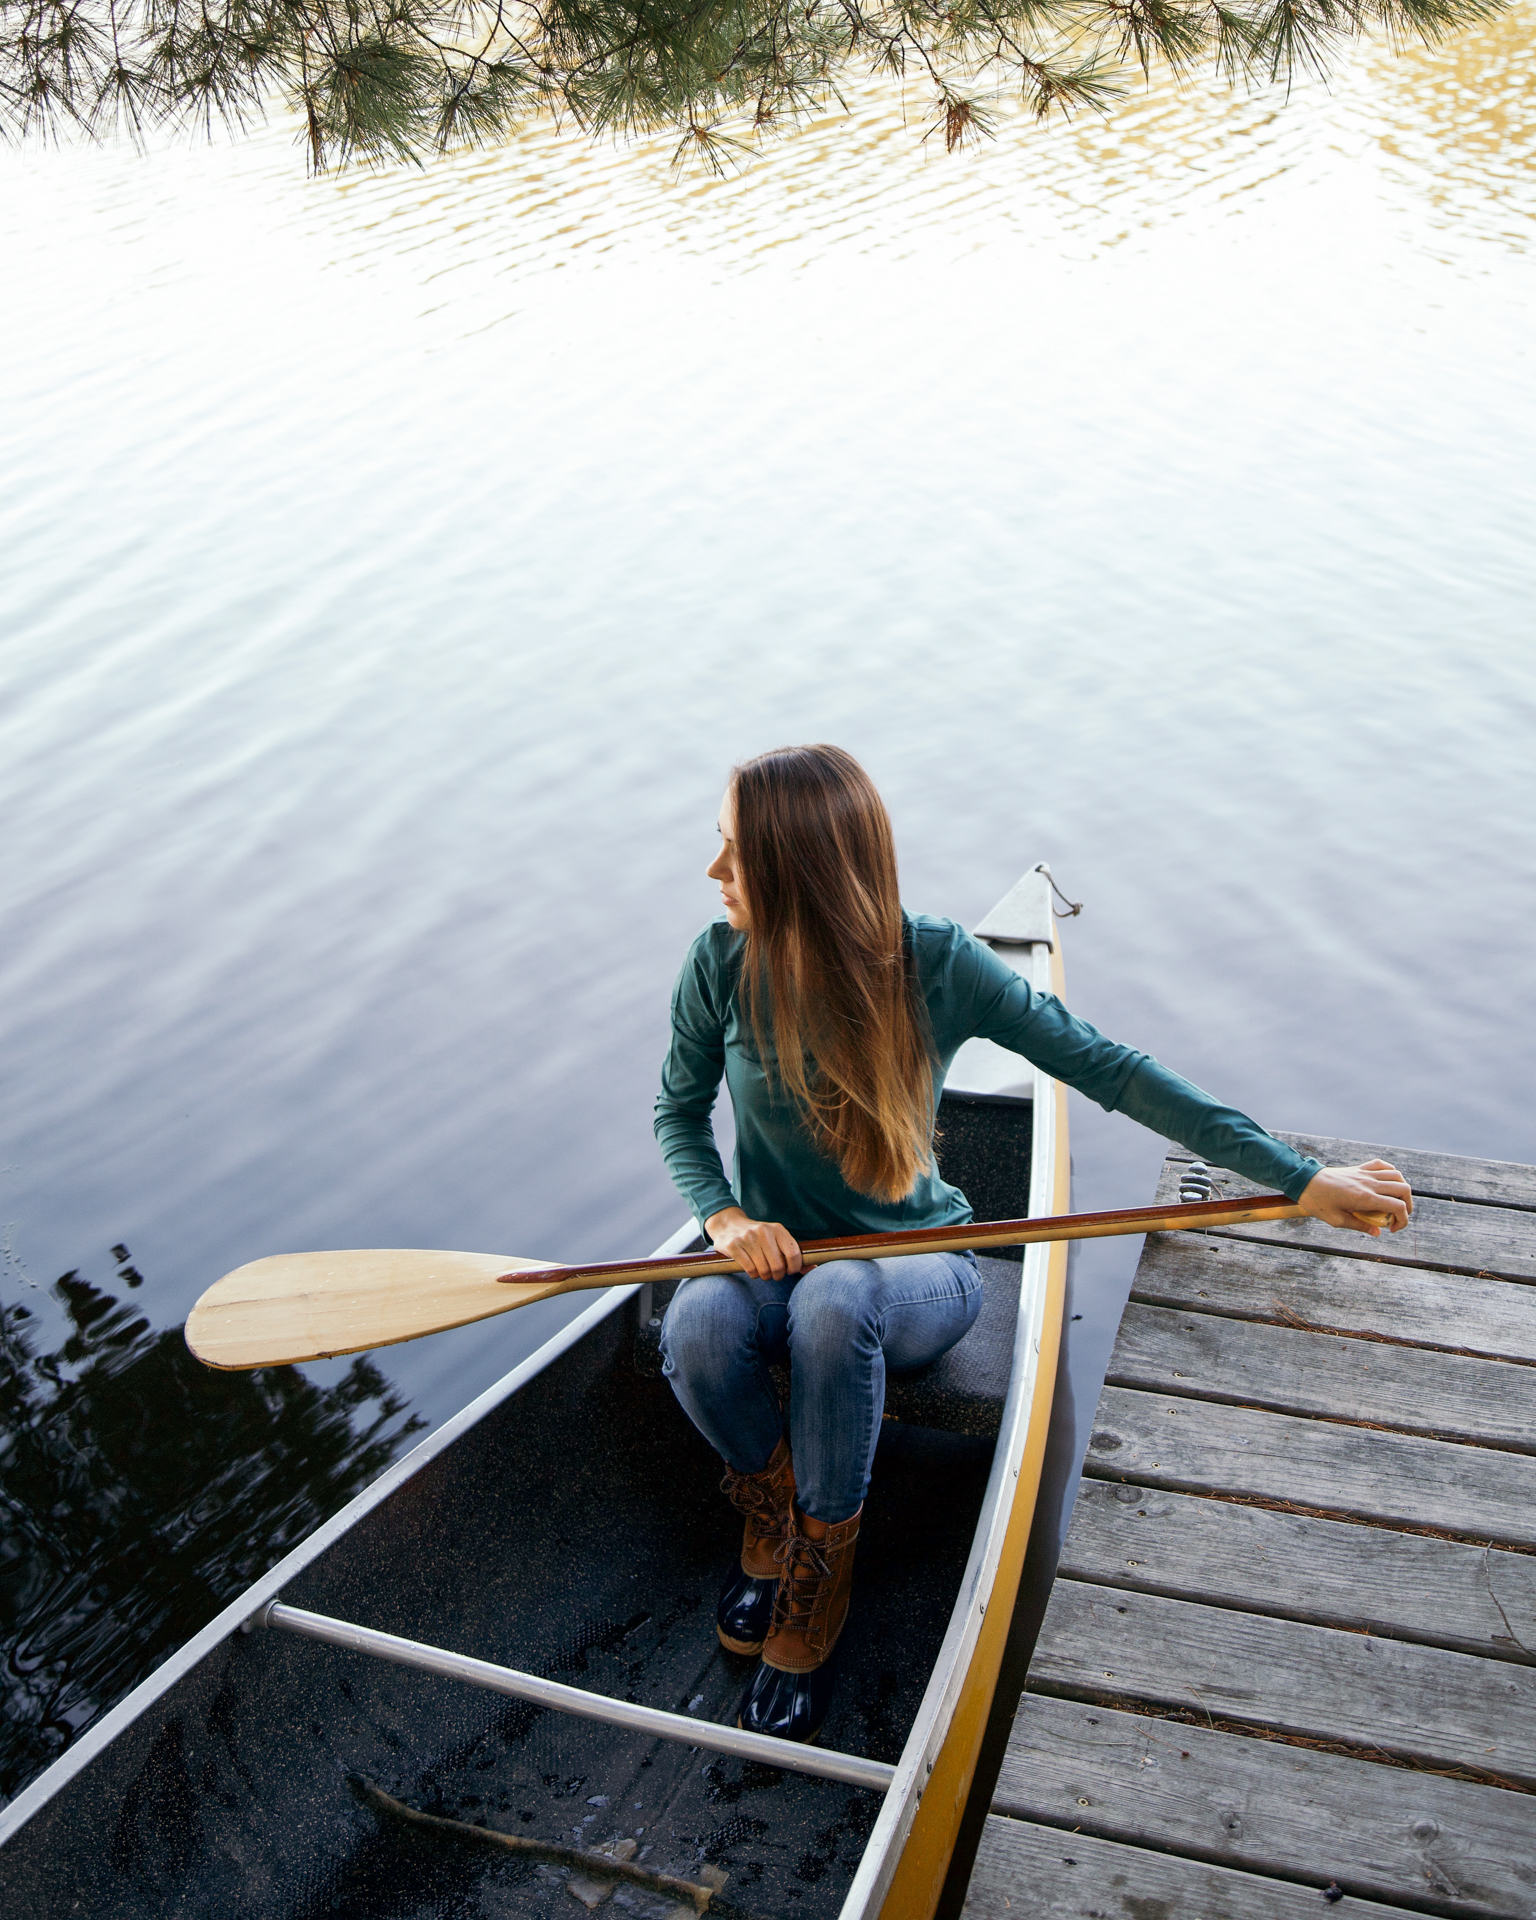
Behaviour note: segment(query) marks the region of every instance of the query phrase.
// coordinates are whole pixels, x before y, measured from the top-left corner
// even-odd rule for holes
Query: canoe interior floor
[[[417,1810],[581,1848],[630,1838],[637,1866],[695,1880],[707,1863],[726,1872],[725,1905],[759,1920],[836,1914],[880,1806],[877,1794],[648,1740],[274,1631],[256,1630],[222,1646],[44,1809],[0,1855],[0,1893],[8,1911],[231,1920],[403,1920],[575,1914],[568,1873],[482,1843],[426,1832],[361,1804],[358,1777]],[[630,1314],[620,1311],[464,1437],[284,1590],[285,1602],[649,1705],[730,1723],[752,1663],[725,1655],[713,1635],[713,1602],[739,1538],[714,1456],[689,1426],[665,1384],[635,1371]],[[867,1509],[837,1695],[822,1737],[828,1747],[896,1761],[941,1643],[981,1505],[992,1441],[886,1423]],[[673,1899],[621,1885],[604,1904],[642,1917],[681,1911]]]

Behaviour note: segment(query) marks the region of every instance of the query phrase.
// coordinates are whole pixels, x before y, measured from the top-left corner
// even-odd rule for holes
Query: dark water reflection
[[[1280,101],[1159,89],[1124,112],[938,165],[879,89],[734,181],[673,180],[659,155],[561,149],[546,135],[421,174],[307,182],[283,128],[239,152],[6,156],[0,237],[11,272],[3,353],[0,1052],[7,1083],[0,1167],[11,1526],[1,1624],[21,1705],[13,1781],[366,1477],[415,1417],[443,1420],[562,1323],[558,1302],[377,1358],[240,1382],[192,1370],[175,1329],[211,1278],[262,1253],[351,1245],[446,1246],[574,1259],[647,1251],[679,1222],[648,1127],[672,972],[712,899],[701,874],[729,762],[778,739],[839,739],[867,761],[894,807],[909,904],[972,921],[1042,855],[1089,908],[1064,936],[1074,1008],[1277,1126],[1534,1161],[1531,927],[1536,741],[1536,168],[1528,7],[1436,54],[1361,59],[1335,88]],[[1136,1251],[1100,1243],[1077,1263],[1053,1484],[1065,1500]],[[1074,1102],[1077,1200],[1130,1205],[1150,1194],[1161,1144]],[[126,1241],[145,1283],[101,1286]]]
[[[26,1305],[0,1305],[0,1651],[5,1701],[0,1716],[0,1794],[8,1797],[196,1629],[382,1470],[426,1420],[411,1414],[371,1360],[354,1360],[336,1384],[322,1388],[291,1367],[215,1374],[191,1359],[178,1328],[155,1330],[132,1302],[71,1272],[51,1289],[70,1331],[51,1351],[36,1345]],[[128,1290],[143,1284],[121,1245],[117,1280]]]

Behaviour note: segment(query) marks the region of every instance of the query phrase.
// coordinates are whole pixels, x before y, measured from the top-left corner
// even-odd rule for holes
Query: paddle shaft
[[[189,1315],[185,1332],[189,1349],[207,1365],[230,1369],[297,1363],[380,1347],[459,1327],[569,1291],[743,1271],[739,1263],[718,1252],[565,1267],[506,1255],[413,1249],[354,1249],[272,1256],[237,1268],[206,1291]],[[807,1268],[840,1259],[867,1259],[1183,1229],[1219,1229],[1297,1217],[1301,1210],[1278,1194],[1099,1213],[975,1223],[804,1242],[801,1257]],[[1371,1215],[1372,1222],[1390,1226],[1389,1215]]]
[[[1301,1208],[1279,1194],[1247,1198],[961,1225],[800,1242],[802,1266],[808,1268],[838,1260],[892,1258],[924,1253],[969,1250],[1162,1231],[1209,1229],[1303,1217]],[[552,1291],[568,1291],[743,1271],[741,1264],[722,1254],[711,1252],[575,1266],[516,1270],[496,1277],[505,1284],[526,1284],[534,1278]],[[1360,1215],[1381,1227],[1391,1226],[1390,1214]]]

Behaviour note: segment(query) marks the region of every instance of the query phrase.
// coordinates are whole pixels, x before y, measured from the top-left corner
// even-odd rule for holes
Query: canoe
[[[1057,1242],[984,1257],[985,1306],[967,1338],[926,1370],[891,1378],[833,1706],[817,1744],[805,1748],[740,1731],[734,1714],[750,1665],[721,1651],[713,1632],[713,1599],[735,1548],[735,1518],[718,1491],[719,1463],[676,1406],[658,1365],[665,1287],[617,1286],[322,1525],[81,1736],[0,1813],[0,1908],[9,1913],[282,1920],[574,1915],[578,1903],[652,1920],[696,1910],[768,1920],[930,1920],[945,1880],[990,1709],[1039,1486],[1061,1326],[1067,1247]],[[957,1056],[941,1097],[939,1163],[984,1220],[1067,1212],[1070,1203],[1064,1089],[1013,1054],[974,1040]],[[1030,871],[976,930],[1041,991],[1062,988],[1047,870]],[[656,1251],[671,1255],[697,1242],[691,1222]]]

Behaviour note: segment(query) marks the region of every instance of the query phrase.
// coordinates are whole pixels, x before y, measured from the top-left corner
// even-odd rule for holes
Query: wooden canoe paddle
[[[561,1293],[741,1270],[738,1264],[715,1252],[572,1266],[515,1257],[458,1252],[386,1249],[290,1254],[261,1259],[232,1271],[202,1294],[187,1321],[184,1335],[194,1356],[211,1367],[235,1370],[328,1358],[394,1344],[478,1321]],[[1301,1209],[1279,1194],[1246,1198],[985,1223],[802,1242],[802,1261],[807,1268],[838,1259],[870,1259],[928,1252],[974,1250],[1051,1241],[1228,1226],[1301,1217]],[[1390,1214],[1365,1216],[1381,1227],[1391,1226]]]

